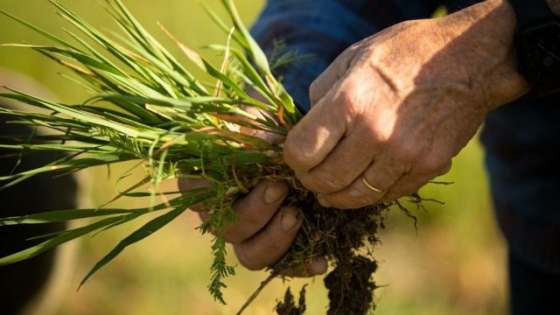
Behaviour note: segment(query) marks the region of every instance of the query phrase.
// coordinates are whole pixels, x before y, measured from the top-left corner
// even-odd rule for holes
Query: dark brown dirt
[[[288,288],[285,294],[283,301],[278,302],[277,307],[276,305],[276,310],[278,314],[289,315],[303,315],[306,309],[305,296],[305,286],[301,289],[298,304],[295,303],[295,299],[292,293],[290,288]]]
[[[355,210],[342,210],[322,207],[316,200],[315,195],[304,190],[294,189],[290,202],[295,204],[304,211],[305,221],[291,249],[278,263],[271,267],[272,273],[279,275],[286,270],[297,268],[302,268],[304,262],[312,257],[319,255],[325,255],[333,267],[324,280],[325,287],[330,291],[328,295],[330,303],[327,315],[360,315],[369,314],[375,308],[374,299],[374,291],[377,287],[371,277],[377,268],[377,264],[372,255],[373,246],[378,243],[377,233],[378,229],[383,227],[383,215],[390,205],[386,204],[377,205]],[[276,306],[277,315],[287,315],[302,314],[305,309],[305,298],[303,294],[300,298],[299,305],[294,304],[294,298],[291,292],[286,292],[285,299]]]

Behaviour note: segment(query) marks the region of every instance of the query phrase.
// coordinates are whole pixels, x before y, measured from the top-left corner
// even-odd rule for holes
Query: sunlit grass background
[[[422,196],[439,200],[445,203],[425,202],[426,211],[411,209],[418,218],[418,230],[414,228],[413,221],[397,210],[391,212],[375,255],[380,262],[380,268],[376,275],[377,282],[383,286],[376,291],[378,308],[376,314],[444,315],[494,315],[505,314],[506,299],[505,252],[503,241],[495,225],[479,143],[475,139],[455,158],[453,170],[438,180],[454,183],[450,185],[430,185],[422,190]],[[211,261],[210,236],[202,236],[195,229],[200,222],[194,214],[188,213],[156,234],[132,247],[96,275],[80,290],[76,291],[79,282],[93,264],[134,227],[125,227],[83,239],[73,273],[58,315],[98,315],[157,314],[172,315],[233,314],[266,276],[265,272],[249,272],[240,267],[236,276],[227,281],[229,286],[225,291],[228,305],[224,306],[213,301],[206,288],[210,277],[209,269]],[[179,53],[157,26],[158,21],[184,43],[195,48],[214,43],[224,43],[225,37],[213,24],[198,1],[190,0],[124,1],[138,19],[173,51]],[[88,97],[80,87],[59,75],[59,66],[28,50],[4,47],[0,49],[0,66],[28,74],[52,90],[59,98],[69,102],[79,103]],[[327,304],[326,292],[322,285],[322,277],[312,280],[276,281],[261,294],[246,314],[272,314],[275,301],[282,296],[288,283],[298,292],[303,283],[308,283],[308,314],[323,314]],[[59,35],[62,27],[69,27],[55,12],[46,0],[0,0],[0,8],[31,21]],[[127,167],[95,170],[84,184],[86,195],[97,206],[112,198],[124,184],[115,185],[117,177]],[[46,43],[44,39],[1,16],[0,21],[0,43],[17,42]],[[116,29],[94,0],[67,1],[61,1],[101,28]],[[251,24],[264,4],[264,0],[237,0],[236,3],[246,24]],[[207,4],[221,12],[218,0],[206,0]],[[211,58],[216,53],[200,49],[202,53]],[[132,206],[132,201],[128,200],[120,206]],[[231,255],[231,262],[235,264],[235,258]]]

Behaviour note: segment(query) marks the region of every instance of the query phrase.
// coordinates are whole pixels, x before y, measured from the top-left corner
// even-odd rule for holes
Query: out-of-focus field
[[[425,210],[410,209],[418,218],[418,229],[414,228],[413,221],[396,209],[391,212],[375,254],[381,265],[375,279],[383,286],[376,291],[377,315],[407,314],[412,315],[497,315],[506,313],[505,247],[494,221],[480,145],[474,139],[455,160],[451,172],[437,180],[454,183],[450,185],[432,184],[422,190],[422,196],[439,200],[445,203],[424,202]],[[207,290],[211,260],[210,248],[211,236],[203,236],[195,229],[199,223],[198,218],[189,212],[149,238],[131,247],[96,275],[77,292],[76,289],[81,279],[99,258],[114,246],[118,240],[134,229],[131,225],[85,238],[80,244],[78,258],[60,310],[59,315],[114,315],[151,314],[180,315],[233,314],[266,276],[265,272],[248,272],[239,266],[238,275],[228,280],[225,295],[228,304],[224,306],[212,300]],[[197,48],[209,43],[224,43],[225,37],[213,24],[197,0],[143,0],[125,2],[142,23],[179,56],[178,50],[156,25],[158,21],[185,44]],[[69,102],[79,103],[88,97],[80,87],[59,75],[60,67],[27,49],[0,47],[0,66],[27,73],[54,91],[59,98]],[[282,296],[288,283],[297,292],[304,283],[308,283],[308,314],[324,314],[327,300],[321,277],[311,280],[276,281],[261,294],[245,314],[272,314],[275,301]],[[61,27],[71,27],[58,16],[46,0],[0,0],[0,8],[33,22],[57,34],[62,34]],[[86,185],[88,196],[96,206],[110,200],[117,192],[116,179],[126,167],[112,169],[110,175],[105,168],[92,173]],[[0,43],[15,42],[48,43],[44,39],[0,15]],[[71,1],[62,1],[100,28],[117,29],[94,0]],[[264,4],[263,0],[238,0],[237,4],[244,20],[250,25]],[[220,13],[219,0],[204,1]],[[217,61],[216,52],[200,50]],[[134,206],[133,202],[128,200],[120,206]],[[230,261],[236,263],[232,253]]]

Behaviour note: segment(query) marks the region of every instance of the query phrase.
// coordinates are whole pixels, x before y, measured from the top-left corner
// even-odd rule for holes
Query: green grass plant
[[[146,214],[161,213],[123,239],[89,271],[82,284],[129,246],[149,236],[183,213],[190,206],[204,201],[213,216],[201,226],[202,233],[215,232],[216,236],[212,248],[214,255],[210,293],[222,303],[223,278],[234,274],[234,268],[226,263],[225,239],[222,233],[224,226],[236,219],[230,205],[240,194],[245,193],[259,180],[267,177],[288,178],[292,175],[281,159],[281,146],[271,144],[243,130],[263,131],[284,136],[300,116],[292,100],[281,84],[272,74],[270,64],[243,24],[231,0],[222,0],[232,23],[226,23],[210,10],[209,15],[227,36],[226,44],[208,46],[223,55],[220,64],[213,64],[163,30],[176,44],[195,68],[202,69],[210,80],[203,82],[183,65],[138,22],[120,0],[98,1],[120,28],[122,32],[106,34],[55,0],[49,0],[60,16],[74,27],[65,31],[72,41],[56,36],[31,23],[0,10],[3,15],[51,40],[54,45],[10,44],[2,45],[34,50],[72,72],[69,78],[77,87],[88,91],[94,96],[77,105],[51,101],[8,87],[9,93],[0,93],[1,98],[28,104],[41,110],[35,111],[0,108],[0,114],[9,116],[12,123],[29,125],[38,131],[27,137],[2,136],[15,140],[17,144],[2,144],[1,148],[16,149],[21,158],[44,151],[64,153],[51,163],[36,169],[23,171],[0,177],[4,190],[39,173],[52,172],[59,176],[98,166],[107,166],[122,162],[137,160],[146,173],[145,178],[120,193],[118,197],[152,197],[147,207],[132,209],[112,209],[109,204],[91,209],[71,209],[0,219],[0,225],[35,224],[91,219],[83,226],[40,237],[44,242],[0,259],[0,264],[9,264],[30,258],[68,241],[128,223]],[[164,181],[181,177],[206,180],[213,184],[203,188],[190,190],[177,196],[178,191],[161,192],[158,185]],[[149,184],[153,188],[145,192],[136,189]],[[251,114],[265,111],[273,115]],[[41,133],[40,129],[50,129],[50,133]],[[173,196],[170,200],[159,196]]]

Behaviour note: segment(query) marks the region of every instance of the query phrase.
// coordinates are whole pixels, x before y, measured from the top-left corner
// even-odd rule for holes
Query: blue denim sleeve
[[[302,112],[307,112],[310,107],[308,96],[308,89],[313,80],[344,50],[349,46],[391,25],[406,19],[429,16],[436,6],[438,1],[431,0],[361,0],[269,0],[251,30],[252,34],[270,57],[279,41],[285,45],[284,51],[296,52],[299,56],[305,56],[304,61],[294,63],[288,66],[277,69],[275,74],[280,78]]]

